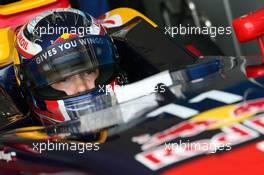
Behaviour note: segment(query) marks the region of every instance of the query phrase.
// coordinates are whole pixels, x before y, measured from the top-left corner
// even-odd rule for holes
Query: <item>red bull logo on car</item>
[[[167,166],[173,164],[186,160],[199,155],[212,153],[208,145],[214,145],[219,148],[225,146],[230,148],[223,151],[227,151],[231,150],[231,146],[237,145],[245,142],[250,141],[258,137],[259,133],[252,129],[240,124],[237,124],[226,127],[222,128],[220,133],[216,134],[210,139],[203,139],[194,141],[189,144],[203,145],[197,149],[189,149],[189,147],[176,147],[176,149],[173,149],[166,144],[143,152],[136,155],[135,159],[142,163],[144,165],[152,170],[157,170]],[[263,115],[261,120],[264,119]],[[263,132],[264,128],[263,126],[262,130]],[[204,146],[207,145],[207,147]]]
[[[157,170],[168,165],[202,154],[208,154],[210,150],[196,150],[178,147],[174,149],[169,148],[167,143],[179,138],[186,138],[193,137],[201,133],[206,131],[220,129],[220,132],[213,136],[212,138],[193,141],[193,143],[206,143],[209,145],[229,144],[232,146],[252,140],[256,138],[261,134],[264,134],[264,114],[260,114],[264,112],[264,97],[235,104],[226,105],[208,110],[194,116],[190,119],[175,125],[163,131],[151,135],[147,134],[132,138],[132,141],[141,145],[141,149],[145,152],[140,153],[135,156],[135,159],[142,163],[146,166],[153,170]]]

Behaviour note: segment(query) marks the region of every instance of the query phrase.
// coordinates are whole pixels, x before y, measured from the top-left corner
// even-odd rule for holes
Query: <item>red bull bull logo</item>
[[[77,36],[77,34],[73,34],[65,33],[63,34],[53,42],[56,43],[57,43],[62,41],[66,39],[72,38],[76,36]]]
[[[241,115],[253,112],[253,113],[255,112],[259,113],[257,112],[262,112],[264,109],[264,99],[260,98],[262,99],[260,99],[249,101],[244,104],[242,103],[238,108],[233,111],[235,112],[233,112],[235,116],[241,116]]]

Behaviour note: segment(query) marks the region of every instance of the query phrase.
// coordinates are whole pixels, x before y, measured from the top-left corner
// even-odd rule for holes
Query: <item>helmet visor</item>
[[[86,71],[90,72],[99,69],[99,72],[104,66],[108,68],[115,64],[115,54],[114,47],[111,40],[108,36],[88,35],[83,37],[76,37],[62,41],[51,46],[38,54],[28,61],[23,63],[23,69],[25,77],[27,82],[27,86],[32,89],[36,89],[45,87],[62,80],[73,75]],[[113,71],[114,70],[110,70],[104,78],[99,78],[102,82],[106,81],[112,77]]]

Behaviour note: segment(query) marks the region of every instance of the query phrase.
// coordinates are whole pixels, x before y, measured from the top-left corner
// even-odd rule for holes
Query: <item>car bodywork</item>
[[[169,38],[163,36],[158,30],[157,26],[142,15],[134,11],[128,14],[135,13],[130,16],[126,14],[128,9],[121,9],[110,12],[100,19],[103,25],[108,26],[108,31],[117,44],[121,57],[120,65],[128,71],[132,83],[114,90],[118,104],[90,114],[76,120],[49,126],[31,126],[2,132],[0,139],[0,166],[2,171],[8,174],[23,172],[28,172],[37,174],[48,173],[99,174],[175,174],[179,173],[192,174],[198,171],[202,174],[212,173],[216,174],[247,173],[253,169],[255,174],[261,174],[263,151],[263,111],[264,107],[263,78],[248,79],[245,74],[245,66],[255,63],[253,59],[226,57],[203,57],[198,59],[195,55],[182,48]],[[10,82],[4,82],[4,88],[8,94],[18,97],[8,89]],[[234,159],[245,166],[230,167]],[[8,104],[13,104],[11,100],[1,99]],[[2,70],[11,71],[10,64]],[[201,146],[194,149],[186,144]],[[130,69],[130,65],[137,66],[136,69]],[[162,45],[171,46],[163,49]],[[14,83],[12,87],[17,87]]]

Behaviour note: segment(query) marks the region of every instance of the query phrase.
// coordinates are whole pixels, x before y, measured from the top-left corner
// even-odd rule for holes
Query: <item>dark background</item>
[[[243,15],[261,8],[264,7],[264,0],[185,0],[121,0],[109,0],[110,8],[113,8],[125,6],[134,8],[146,15],[161,26],[166,25],[164,21],[164,13],[169,14],[169,18],[171,22],[171,25],[176,25],[180,22],[185,23],[191,23],[191,16],[186,7],[186,5],[188,9],[188,3],[194,3],[200,18],[211,20],[212,26],[222,26],[224,27],[232,25],[232,20]],[[219,35],[213,40],[219,47],[225,55],[239,56],[244,55],[248,56],[253,55],[260,55],[258,44],[257,46],[257,41],[253,41],[246,43],[239,44],[235,36],[233,31],[232,35]]]

